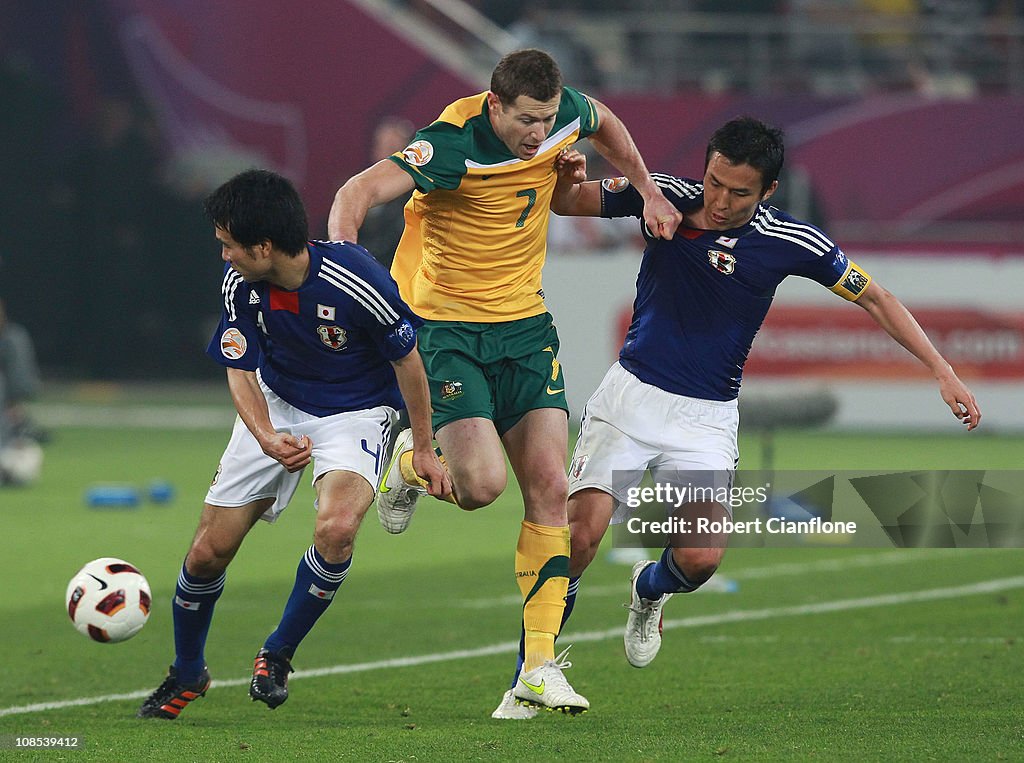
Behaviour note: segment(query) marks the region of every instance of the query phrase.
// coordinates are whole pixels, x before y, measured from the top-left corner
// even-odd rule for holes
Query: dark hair
[[[228,232],[234,240],[244,247],[251,247],[268,240],[278,249],[290,255],[296,255],[305,248],[308,237],[308,220],[301,198],[291,182],[277,174],[266,170],[252,169],[238,174],[222,185],[205,200],[204,208],[207,216],[216,225]]]
[[[492,73],[490,89],[505,105],[511,104],[519,95],[524,95],[537,101],[546,102],[561,94],[562,84],[562,75],[556,62],[548,53],[537,49],[524,49],[506,54],[499,62]]]
[[[713,154],[717,152],[734,164],[747,164],[759,171],[762,177],[762,194],[777,179],[784,160],[783,131],[748,116],[733,119],[721,127],[712,135],[707,147],[705,162],[705,170]]]

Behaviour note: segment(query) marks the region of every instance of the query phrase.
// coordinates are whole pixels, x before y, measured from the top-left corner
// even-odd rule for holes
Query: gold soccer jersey
[[[545,311],[540,274],[545,258],[551,195],[556,181],[554,163],[560,151],[597,130],[598,118],[592,103],[583,94],[565,87],[554,127],[536,155],[527,161],[515,157],[493,131],[487,114],[486,92],[459,100],[448,106],[434,123],[418,132],[409,147],[389,158],[412,176],[417,188],[405,209],[405,230],[391,270],[403,297],[417,314],[429,320],[495,323],[535,316]]]

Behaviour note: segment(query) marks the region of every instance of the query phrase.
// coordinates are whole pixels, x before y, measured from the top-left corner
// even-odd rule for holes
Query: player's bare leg
[[[697,535],[679,536],[672,539],[672,558],[678,568],[696,588],[704,584],[714,575],[724,557],[729,537],[728,533],[702,533]],[[688,526],[695,527],[698,519],[707,519],[709,525],[720,524],[731,516],[725,507],[716,502],[689,503],[681,508],[681,516],[692,524]]]
[[[374,489],[363,476],[349,471],[335,470],[322,475],[315,483],[317,498],[317,514],[312,545],[299,561],[294,584],[279,624],[256,655],[249,693],[252,699],[264,702],[272,710],[288,699],[288,674],[292,671],[291,662],[296,649],[331,603],[350,569],[354,540],[359,527],[373,499]]]
[[[198,526],[177,583],[173,611],[176,656],[165,680],[144,702],[137,713],[138,717],[174,720],[189,703],[204,695],[210,684],[210,676],[203,653],[215,603],[223,591],[225,570],[237,552],[246,535],[258,519],[273,503],[273,499],[262,499],[236,509],[205,504]]]
[[[446,424],[435,435],[453,483],[453,492],[450,500],[465,510],[473,510],[489,505],[503,492],[507,482],[507,469],[501,444],[492,421],[482,418],[468,418]],[[378,517],[383,527],[392,534],[404,532],[408,526],[419,499],[427,494],[423,480],[417,476],[412,466],[412,433],[407,428],[398,435],[391,458],[382,476],[377,502]]]
[[[338,470],[328,472],[320,477],[314,485],[317,495],[317,515],[314,532],[314,547],[329,563],[341,563],[351,558],[354,540],[365,514],[372,502],[374,495],[373,487],[361,476],[352,472]]]
[[[273,497],[256,501],[241,507],[222,507],[205,504],[197,529],[185,561],[185,568],[189,574],[205,578],[215,577],[223,573],[238,551],[246,535],[259,519],[274,503]]]
[[[585,488],[576,492],[568,499],[567,510],[571,539],[570,580],[579,578],[595,557],[612,518],[615,502],[611,495],[597,488]]]
[[[501,495],[507,485],[507,468],[502,443],[491,420],[475,417],[455,421],[440,427],[435,436],[452,479],[453,494],[458,505],[465,510],[474,510],[489,505]]]
[[[557,407],[528,411],[501,439],[520,486],[524,501],[524,517],[527,521],[552,526],[566,526],[568,487],[565,466],[568,439],[567,414]]]

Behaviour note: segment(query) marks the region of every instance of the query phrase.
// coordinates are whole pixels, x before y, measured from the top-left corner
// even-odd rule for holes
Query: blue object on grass
[[[88,487],[85,496],[86,505],[92,508],[134,508],[138,506],[140,501],[139,491],[133,486],[129,485],[107,484],[99,484]]]
[[[162,504],[170,502],[174,498],[175,492],[174,486],[170,483],[164,480],[154,480],[148,484],[148,497],[151,502],[158,504]]]

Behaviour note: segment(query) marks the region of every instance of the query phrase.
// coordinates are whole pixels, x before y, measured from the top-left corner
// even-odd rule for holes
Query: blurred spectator
[[[171,286],[160,284],[153,271],[167,254],[163,200],[158,173],[160,159],[155,129],[145,114],[127,99],[108,97],[97,108],[90,132],[61,170],[53,196],[61,224],[55,234],[63,237],[54,248],[55,255],[63,260],[52,264],[70,286],[68,294],[51,305],[56,325],[75,326],[76,340],[63,348],[62,358],[96,379],[120,375],[139,375],[155,360],[161,346],[159,334],[152,333],[152,327],[160,323],[151,316],[153,291]]]
[[[411,196],[410,192],[369,210],[359,233],[359,244],[368,250],[381,264],[389,270],[404,229],[404,219],[403,208]],[[410,142],[415,130],[411,122],[405,119],[393,116],[386,116],[378,123],[373,134],[370,158],[372,162],[379,161],[405,148]]]
[[[806,84],[814,91],[823,95],[858,93],[867,89],[868,79],[861,62],[860,44],[852,28],[852,22],[858,16],[857,0],[790,0],[788,6],[791,29],[791,61],[808,80]]]
[[[918,28],[921,9],[918,0],[859,0],[859,11],[862,21],[868,24],[884,24],[886,28],[878,31],[870,30],[861,34],[862,56],[865,68],[878,89],[891,89],[909,86],[919,91],[928,73],[920,44],[920,36],[914,32]]]
[[[804,221],[820,227],[827,227],[827,220],[823,206],[809,174],[805,168],[797,164],[783,166],[779,176],[779,184],[769,203],[772,206],[779,208]]]
[[[602,88],[604,78],[590,47],[578,42],[571,33],[550,23],[546,18],[546,12],[543,3],[533,0],[522,4],[522,11],[517,20],[509,25],[506,30],[518,40],[521,48],[538,48],[548,53],[558,62],[564,81],[573,83],[575,87],[586,91]]]
[[[144,109],[128,97],[107,97],[99,104],[89,132],[61,168],[52,196],[59,224],[51,234],[56,240],[51,267],[60,273],[60,289],[47,309],[56,326],[74,326],[74,339],[43,355],[48,365],[66,366],[71,373],[97,379],[126,378],[163,378],[210,374],[203,350],[208,339],[209,321],[218,318],[219,295],[214,292],[184,290],[180,285],[193,283],[217,263],[207,257],[217,247],[202,211],[202,198],[227,177],[257,160],[253,155],[222,155],[218,147],[194,151],[165,164],[157,129]]]
[[[203,203],[207,195],[231,177],[249,168],[268,166],[267,158],[224,141],[211,141],[178,149],[166,164],[162,174],[164,199],[160,204],[162,237],[152,245],[162,253],[152,262],[159,283],[186,284],[207,281],[222,272],[222,263],[214,256],[220,247],[213,235],[213,228],[203,212]],[[151,375],[163,378],[170,376],[219,378],[221,372],[210,364],[204,350],[217,323],[223,302],[219,290],[205,288],[192,292],[187,300],[182,300],[178,289],[151,289],[149,315],[160,321],[160,326],[147,328],[160,337],[160,343],[166,355],[160,366],[153,369]],[[174,364],[167,364],[166,357],[174,357]]]
[[[965,71],[959,71],[933,72],[926,62],[920,58],[914,58],[906,64],[906,77],[910,86],[915,92],[928,98],[943,99],[969,99],[978,94],[978,86],[972,75]]]
[[[27,484],[37,479],[42,463],[42,452],[39,444],[44,435],[31,419],[25,404],[39,393],[40,379],[33,343],[27,329],[7,320],[4,303],[0,300],[0,484]]]
[[[7,316],[4,302],[0,299],[0,394],[2,417],[0,421],[0,438],[31,433],[34,429],[25,404],[37,395],[40,387],[40,376],[33,342],[29,333],[22,325],[10,322]]]
[[[44,80],[28,56],[8,50],[0,58],[0,101],[3,105],[3,124],[0,145],[0,164],[3,174],[3,198],[0,204],[0,280],[7,295],[9,309],[31,325],[38,325],[52,307],[51,300],[62,300],[60,279],[54,277],[53,231],[64,223],[55,219],[45,203],[53,180],[56,125],[65,123],[64,113],[56,97],[55,88]],[[39,287],[46,283],[46,299],[41,299]],[[40,239],[40,231],[45,231],[45,244]]]

